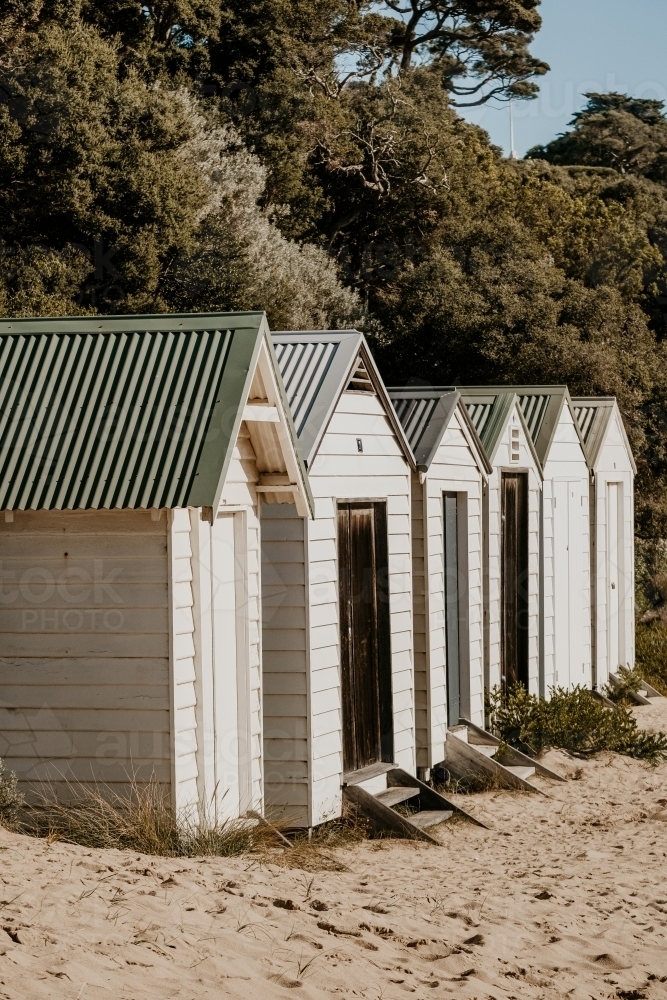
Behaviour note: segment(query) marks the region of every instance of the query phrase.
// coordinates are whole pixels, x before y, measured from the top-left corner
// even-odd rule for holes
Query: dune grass
[[[202,823],[199,818],[177,817],[162,785],[153,778],[146,783],[130,782],[127,792],[119,793],[105,785],[94,786],[78,783],[66,783],[66,796],[49,785],[38,786],[32,794],[30,803],[15,810],[13,829],[26,835],[74,844],[93,849],[113,849],[172,858],[231,857],[252,854],[283,867],[298,868],[308,871],[345,870],[345,866],[336,853],[338,849],[352,846],[367,836],[365,827],[351,817],[321,825],[309,836],[307,831],[289,832],[289,839],[285,835],[287,824],[273,825],[258,817],[229,820],[216,824]]]
[[[58,795],[50,785],[39,786],[31,797],[31,802],[22,809],[17,828],[22,833],[97,849],[111,848],[167,857],[233,856],[250,851],[269,841],[275,844],[278,838],[275,829],[254,821],[242,820],[208,824],[176,815],[162,785],[152,778],[146,783],[131,782],[126,792],[118,792],[105,785],[92,786],[76,783],[66,784],[67,793]]]

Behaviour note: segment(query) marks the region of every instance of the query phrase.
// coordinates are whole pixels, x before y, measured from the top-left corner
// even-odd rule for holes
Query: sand
[[[610,754],[584,763],[552,751],[547,762],[571,778],[566,784],[540,782],[547,795],[495,791],[466,798],[467,806],[494,828],[488,831],[460,821],[441,825],[437,831],[442,847],[402,842],[365,842],[334,854],[343,871],[305,871],[284,867],[285,858],[184,861],[51,844],[0,831],[0,998],[142,999],[147,998],[285,998],[296,989],[303,998],[342,997],[397,1000],[411,993],[417,998],[648,998],[667,996],[667,763],[654,767]],[[667,728],[667,700],[636,712],[643,725]]]

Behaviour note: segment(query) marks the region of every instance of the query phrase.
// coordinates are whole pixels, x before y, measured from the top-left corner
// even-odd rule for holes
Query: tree
[[[571,131],[563,134],[547,145],[535,147],[528,152],[527,158],[544,159],[554,164],[569,166],[578,165],[610,168],[620,173],[646,177],[661,183],[667,182],[667,122],[663,116],[664,102],[652,100],[630,98],[618,93],[601,94],[589,93],[587,106],[575,115],[570,125]]]
[[[285,326],[343,323],[360,310],[354,295],[340,286],[334,263],[321,249],[290,244],[275,225],[273,213],[260,207],[266,172],[257,159],[246,151],[234,128],[209,123],[193,94],[183,87],[150,84],[133,67],[123,67],[118,41],[104,40],[94,28],[75,19],[63,27],[49,19],[28,25],[17,46],[15,35],[0,51],[0,303],[4,314],[143,311],[266,308],[273,322]]]

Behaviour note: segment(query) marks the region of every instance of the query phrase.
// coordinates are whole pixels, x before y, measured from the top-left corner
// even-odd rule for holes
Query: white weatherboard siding
[[[65,793],[61,780],[103,783],[120,790],[134,775],[141,783],[153,775],[168,789],[170,784],[170,719],[168,561],[167,517],[155,522],[148,511],[15,511],[13,522],[0,521],[0,560],[3,566],[0,599],[0,754],[26,787],[34,781],[51,780]],[[190,700],[179,684],[178,707],[185,735]],[[187,599],[180,600],[175,617],[186,636],[189,616]],[[179,639],[179,655],[187,644]],[[183,771],[189,766],[184,753]]]
[[[501,472],[528,471],[528,612],[529,692],[537,694],[539,690],[539,647],[540,509],[541,477],[516,408],[496,450],[493,462],[494,470],[487,485],[488,562],[487,566],[488,580],[487,612],[488,646],[488,682],[490,689],[501,685]],[[511,461],[511,428],[519,428],[519,461]]]
[[[337,501],[372,499],[387,501],[389,588],[394,718],[394,757],[397,764],[415,773],[410,514],[410,469],[378,396],[363,392],[342,393],[309,474],[315,505],[314,520],[299,518],[294,507],[263,508],[264,664],[264,717],[267,813],[299,826],[314,826],[341,814],[343,768],[337,534]],[[363,454],[357,451],[357,437],[363,440]]]
[[[239,769],[242,792],[240,806],[242,813],[249,807],[258,810],[263,808],[261,616],[261,585],[260,530],[258,496],[254,488],[259,479],[256,456],[246,424],[242,424],[223,492],[219,515],[236,507],[235,524],[235,540],[237,643],[238,699],[240,748]]]
[[[611,419],[602,445],[595,463],[595,567],[596,577],[595,588],[596,616],[595,656],[598,690],[608,683],[609,671],[616,671],[619,665],[634,666],[634,478],[623,434],[619,425],[620,417],[616,410]],[[618,595],[617,604],[611,586],[612,582],[616,584]],[[617,630],[617,636],[610,637],[611,629]],[[616,612],[621,620],[615,621]]]
[[[197,806],[207,819],[221,821],[243,815],[248,809],[263,810],[262,713],[260,578],[258,498],[255,488],[260,476],[248,426],[243,422],[234,446],[219,509],[211,522],[211,512],[196,508],[171,512],[171,538],[173,641],[173,711],[175,742],[174,773],[175,802],[181,813]]]
[[[462,428],[460,415],[455,411],[424,481],[421,485],[418,473],[412,476],[412,498],[416,719],[417,766],[430,768],[443,760],[447,726],[446,657],[444,554],[443,492],[454,492],[465,495],[467,515],[467,552],[460,552],[461,564],[467,566],[466,591],[463,596],[466,602],[469,640],[470,720],[483,726],[484,716],[482,514],[482,474]],[[424,510],[428,529],[424,532]]]
[[[565,405],[562,410],[544,469],[543,513],[543,690],[546,695],[552,686],[572,688],[578,685],[591,687],[590,564],[589,474],[586,460],[570,409]]]
[[[302,827],[310,825],[308,803],[309,744],[308,733],[308,692],[309,682],[306,617],[305,519],[299,516],[294,505],[264,505],[262,509],[262,549],[263,675],[265,780],[265,807],[268,816],[288,818],[290,823]]]
[[[312,824],[316,825],[341,814],[342,734],[337,557],[337,500],[375,499],[387,501],[390,618],[394,723],[394,760],[398,765],[414,773],[414,679],[412,653],[412,610],[410,512],[410,469],[378,396],[367,392],[343,392],[309,474],[315,505],[315,519],[308,524],[308,600],[310,619],[310,677],[312,780]],[[363,439],[363,454],[357,451],[357,437]]]

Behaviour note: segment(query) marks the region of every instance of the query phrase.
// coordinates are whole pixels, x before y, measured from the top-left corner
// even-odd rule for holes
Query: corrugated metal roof
[[[475,429],[479,436],[482,437],[493,407],[493,403],[485,402],[471,402],[466,404],[468,414]]]
[[[0,509],[150,508],[212,505],[227,461],[232,429],[240,420],[239,411],[252,359],[256,354],[263,314],[218,315],[56,319],[35,321],[13,320],[0,323]]]
[[[419,471],[427,472],[436,456],[444,435],[456,410],[481,470],[491,472],[481,443],[469,418],[458,391],[451,387],[407,387],[403,388],[389,388],[388,392],[416,460]]]
[[[519,401],[523,415],[534,443],[537,441],[544,417],[546,413],[550,398],[549,395],[536,394],[531,395],[519,394]]]
[[[285,388],[298,436],[303,458],[308,467],[312,465],[323,436],[342,392],[360,387],[349,385],[357,370],[360,360],[382,404],[411,466],[414,458],[362,334],[354,330],[341,331],[273,332],[272,338]]]
[[[340,343],[330,341],[289,343],[281,342],[274,339],[274,345],[285,389],[298,435],[301,435],[317,401],[325,379],[340,348]]]
[[[632,469],[636,474],[636,465],[623,420],[615,397],[577,397],[572,400],[573,408],[583,442],[590,468],[596,467],[606,435],[607,430],[615,412],[618,412],[618,424],[627,452]]]
[[[542,470],[541,462],[521,408],[517,391],[513,387],[463,386],[459,390],[473,425],[481,441],[489,461],[494,465],[497,450],[515,407],[525,431],[528,445],[540,474]]]
[[[407,398],[399,396],[394,396],[390,388],[390,395],[396,411],[412,450],[416,454],[420,442],[440,401],[438,397],[430,398]]]
[[[593,425],[594,420],[597,410],[595,406],[577,406],[575,403],[575,413],[584,442],[588,443]]]

